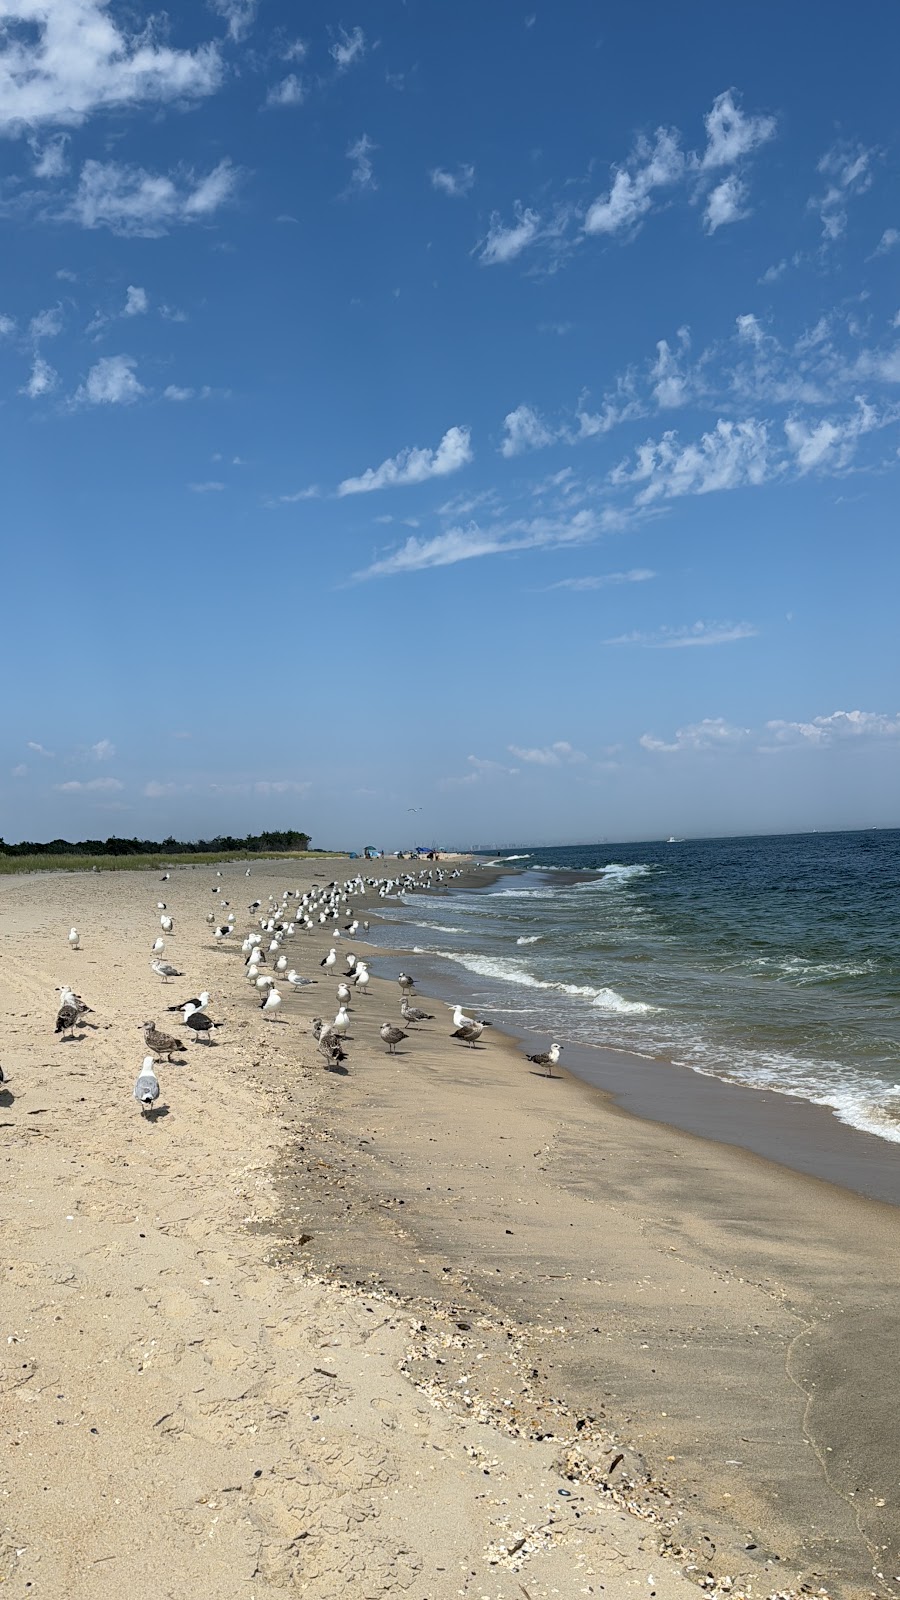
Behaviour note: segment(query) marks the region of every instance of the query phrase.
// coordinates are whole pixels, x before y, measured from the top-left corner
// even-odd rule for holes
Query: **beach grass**
[[[286,860],[298,861],[340,859],[346,852],[308,851],[279,852],[272,856],[261,856],[259,852],[231,851],[223,853],[180,853],[174,857],[163,854],[107,855],[65,854],[36,854],[17,856],[0,854],[0,875],[6,875],[53,871],[129,871],[171,869],[183,866],[209,865],[235,861]]]

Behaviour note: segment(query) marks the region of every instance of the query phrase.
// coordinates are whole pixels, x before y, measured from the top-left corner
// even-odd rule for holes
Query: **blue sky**
[[[0,223],[5,233],[0,287],[5,711],[0,732],[0,831],[6,838],[219,833],[302,825],[324,844],[577,840],[896,823],[900,761],[896,559],[900,413],[900,200],[895,75],[900,19],[884,4],[793,3],[663,5],[371,3],[354,10],[262,0],[185,0],[167,16],[110,0],[0,0]]]

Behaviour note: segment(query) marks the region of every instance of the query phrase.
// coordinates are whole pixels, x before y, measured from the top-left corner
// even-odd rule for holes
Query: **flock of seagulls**
[[[251,901],[247,909],[253,921],[241,944],[246,978],[256,994],[259,1012],[267,1022],[283,1022],[281,981],[292,991],[300,991],[320,981],[297,973],[284,947],[299,934],[326,933],[330,943],[318,965],[324,977],[338,977],[334,1020],[312,1019],[312,1034],[327,1069],[340,1070],[348,1059],[347,1045],[353,1040],[351,1010],[358,997],[368,997],[370,977],[366,958],[347,948],[339,968],[339,941],[369,932],[369,922],[353,912],[352,904],[374,893],[381,899],[415,890],[445,887],[462,873],[433,867],[425,872],[381,879],[355,877],[302,891],[286,889],[280,895]],[[161,1062],[172,1064],[187,1048],[185,1040],[211,1045],[213,1031],[225,1025],[210,1016],[211,992],[205,989],[166,1008],[169,1015],[180,1015],[179,1032],[169,1033],[151,1019],[140,1024],[146,1053],[132,1093],[144,1116],[153,1117],[162,1094],[155,1067]],[[390,1056],[421,1027],[435,1021],[435,1014],[409,1002],[416,993],[415,977],[402,970],[397,976],[401,1025],[384,1020],[378,1034]],[[156,902],[162,934],[152,941],[150,969],[166,984],[184,976],[181,968],[162,958],[166,937],[174,937],[175,920],[164,901]],[[69,985],[60,985],[55,1034],[71,1040],[91,1009]],[[475,1050],[490,1021],[468,1015],[458,1003],[452,1007],[452,1039]],[[217,947],[235,939],[236,913],[232,909],[221,923],[212,912],[205,917]],[[527,1055],[527,1060],[552,1077],[563,1047],[554,1042],[547,1052]],[[80,931],[72,926],[67,937],[71,952],[82,950]],[[6,1082],[0,1069],[0,1085]],[[169,882],[169,872],[160,881]]]

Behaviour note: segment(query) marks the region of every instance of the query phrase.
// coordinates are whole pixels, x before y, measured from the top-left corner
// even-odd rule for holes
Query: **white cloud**
[[[32,399],[38,399],[52,392],[58,385],[59,379],[57,373],[47,361],[37,356],[33,362],[31,373],[28,381],[19,392]]]
[[[860,396],[856,396],[856,412],[839,423],[827,418],[811,423],[797,416],[789,417],[784,424],[785,434],[799,471],[803,475],[816,469],[840,470],[849,464],[859,439],[867,433],[896,419],[896,410],[880,415]]]
[[[698,621],[691,625],[676,627],[665,626],[652,633],[638,631],[605,640],[606,644],[620,646],[633,646],[658,649],[673,649],[717,646],[757,636],[759,630],[752,624],[744,622],[735,624]]]
[[[852,147],[837,143],[819,161],[817,170],[830,180],[824,195],[810,199],[809,206],[819,211],[824,238],[830,242],[838,239],[845,229],[847,221],[847,207],[849,199],[863,193],[871,186],[873,179],[871,164],[875,151],[859,145]]]
[[[349,33],[343,26],[339,31],[339,36],[330,47],[330,54],[339,72],[344,71],[364,57],[366,50],[366,42],[364,32],[360,26],[356,26]]]
[[[900,738],[900,712],[892,716],[879,713],[856,710],[847,712],[839,710],[828,715],[815,717],[809,722],[774,720],[766,723],[766,733],[780,745],[828,746],[843,740]]]
[[[703,222],[707,232],[711,235],[721,226],[743,220],[750,215],[750,208],[746,205],[747,191],[745,183],[735,174],[731,174],[713,188],[708,197],[703,215]]]
[[[16,323],[14,319],[8,315],[4,314],[0,314],[0,338],[11,338],[14,334],[16,330]]]
[[[680,350],[678,354],[674,353],[667,340],[662,339],[657,342],[657,358],[650,371],[653,398],[660,409],[676,409],[688,403],[691,397],[691,385],[680,358],[685,356],[690,346],[690,334],[687,327],[681,327],[678,331]]]
[[[80,125],[96,110],[155,102],[184,102],[211,94],[219,85],[222,73],[220,55],[214,45],[202,45],[195,51],[174,50],[154,42],[154,23],[146,23],[139,31],[129,32],[117,25],[105,0],[0,0],[0,21],[5,25],[0,36],[0,131],[14,134],[46,124]]]
[[[368,568],[353,574],[359,580],[451,565],[467,560],[530,549],[561,547],[588,542],[605,532],[621,528],[621,516],[611,509],[598,514],[592,510],[584,509],[563,517],[541,517],[498,524],[486,530],[473,523],[466,527],[453,527],[438,535],[426,539],[411,537],[399,548],[375,561]]]
[[[702,158],[702,168],[710,169],[733,164],[762,144],[773,138],[776,131],[776,118],[769,116],[744,114],[736,100],[734,90],[730,89],[717,96],[710,111],[704,119],[707,135],[707,146]]]
[[[91,792],[108,792],[121,791],[124,786],[120,781],[114,778],[98,778],[87,781],[71,780],[55,786],[59,792],[68,793]]]
[[[378,147],[367,134],[363,133],[359,138],[348,145],[346,155],[353,165],[351,175],[351,186],[358,190],[372,189],[377,188],[371,156]]]
[[[644,138],[639,139],[634,152],[627,165],[617,170],[610,190],[592,203],[585,217],[584,228],[587,233],[607,235],[634,231],[651,208],[655,191],[679,183],[685,175],[685,158],[681,150],[677,131],[658,128],[653,146]]]
[[[269,89],[266,98],[266,105],[273,107],[283,107],[299,105],[303,102],[306,92],[304,84],[297,74],[290,74]]]
[[[62,215],[88,229],[105,227],[122,236],[160,237],[174,224],[206,221],[234,195],[240,175],[230,161],[225,159],[202,178],[188,170],[180,170],[174,174],[153,174],[140,167],[129,167],[113,162],[85,161],[78,186]]]
[[[455,172],[445,169],[435,168],[430,171],[430,178],[433,188],[450,197],[464,197],[473,187],[475,180],[475,167],[470,164],[461,164]]]
[[[896,247],[900,241],[900,229],[891,227],[884,230],[878,245],[874,253],[877,257],[888,253]]]
[[[469,428],[456,426],[448,429],[436,449],[412,448],[400,451],[397,456],[385,460],[378,468],[366,470],[361,476],[344,480],[338,487],[338,495],[343,496],[397,486],[420,483],[432,478],[445,476],[458,470],[473,460]]]
[[[586,756],[566,741],[558,741],[549,746],[537,748],[522,748],[511,744],[506,748],[518,759],[529,764],[551,767],[563,764],[580,763],[586,760]]]
[[[163,391],[163,398],[172,402],[184,402],[189,400],[194,397],[196,391],[192,388],[169,384]]]
[[[295,492],[278,496],[271,504],[293,504],[320,498],[322,492],[319,486],[314,484]]]
[[[102,358],[91,368],[85,381],[78,389],[74,397],[75,403],[98,404],[131,404],[147,392],[134,374],[136,362],[126,354]]]
[[[771,264],[762,274],[758,281],[762,284],[769,284],[778,281],[788,269],[789,263],[786,258],[782,258],[779,262]]]
[[[29,334],[32,340],[36,342],[42,339],[57,337],[61,333],[63,326],[62,306],[58,306],[38,312],[31,320],[29,326]]]
[[[500,453],[508,459],[530,450],[540,449],[553,443],[557,436],[547,425],[532,407],[522,404],[504,418],[505,436],[500,446]]]
[[[36,177],[44,181],[59,179],[68,168],[68,150],[69,136],[63,133],[53,136],[42,145],[32,139],[31,146],[34,157],[33,171]]]
[[[671,742],[661,740],[650,734],[643,734],[638,742],[644,749],[657,753],[678,753],[684,751],[698,751],[737,746],[750,737],[750,730],[733,726],[721,718],[711,718],[677,729]]]
[[[33,741],[27,741],[27,748],[36,754],[48,759],[54,759],[54,752],[50,751],[44,747],[41,743]]]
[[[215,493],[224,491],[226,487],[224,482],[216,480],[200,481],[190,482],[187,486],[191,492],[199,494]]]
[[[122,315],[128,317],[144,314],[148,311],[148,297],[145,289],[139,286],[128,285],[126,293],[126,300]]]
[[[115,754],[115,745],[108,739],[102,739],[91,745],[91,753],[96,760],[101,761],[105,761],[111,759]]]
[[[498,213],[493,213],[488,233],[481,245],[479,259],[484,265],[505,264],[515,259],[541,235],[541,223],[537,213],[529,209],[524,209],[517,203],[515,208],[517,221],[508,227],[503,225]]]
[[[240,42],[250,30],[254,21],[257,8],[257,0],[208,0],[209,8],[227,23],[228,36],[235,42]]]
[[[634,503],[643,507],[663,498],[674,498],[687,494],[701,494],[766,482],[775,469],[771,460],[768,433],[765,423],[752,418],[738,423],[722,419],[698,441],[682,445],[674,431],[666,432],[659,441],[648,441],[637,449],[633,467],[622,463],[610,473],[610,482],[615,486],[643,484]]]
[[[651,569],[632,569],[627,571],[577,577],[561,580],[549,586],[550,591],[563,589],[578,592],[595,590],[609,586],[648,581],[655,578],[657,574]]]

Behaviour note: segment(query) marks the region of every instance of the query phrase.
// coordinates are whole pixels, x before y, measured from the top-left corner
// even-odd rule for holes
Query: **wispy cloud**
[[[58,387],[59,381],[58,373],[46,360],[40,357],[35,357],[29,378],[19,392],[31,399],[39,399],[51,393]]]
[[[63,330],[63,318],[62,307],[58,305],[44,310],[31,317],[29,324],[29,336],[35,342],[45,339],[57,337]]]
[[[369,492],[389,487],[417,484],[436,477],[443,477],[458,470],[473,460],[469,428],[457,426],[448,429],[436,449],[408,448],[381,463],[380,467],[367,469],[361,476],[349,478],[340,483],[337,493],[341,496]]]
[[[713,188],[707,199],[703,215],[704,225],[708,233],[713,234],[719,227],[746,219],[750,214],[750,209],[747,203],[747,187],[743,180],[735,174],[731,174]]]
[[[701,160],[702,167],[707,170],[732,165],[775,136],[777,124],[773,116],[744,114],[733,88],[718,95],[704,121],[707,135],[707,145]]]
[[[226,486],[224,482],[217,480],[206,480],[204,481],[193,481],[188,483],[187,487],[193,493],[200,494],[217,493],[225,490]]]
[[[493,214],[487,235],[480,245],[479,258],[484,265],[505,264],[513,260],[538,239],[541,232],[541,221],[539,215],[529,208],[524,208],[516,204],[516,221],[509,225],[504,224],[498,213]]]
[[[777,745],[825,747],[845,740],[900,739],[900,712],[893,715],[858,710],[850,711],[839,710],[827,715],[818,716],[807,722],[800,721],[772,720],[765,724],[766,733]]]
[[[126,355],[117,355],[100,359],[89,371],[84,383],[79,386],[73,398],[73,403],[79,405],[132,404],[148,392],[135,375],[136,360]]]
[[[233,42],[240,42],[250,30],[255,19],[258,0],[207,0],[210,9],[226,22],[228,35]]]
[[[437,191],[453,198],[463,197],[471,191],[475,181],[475,167],[470,164],[463,164],[454,170],[435,168],[430,170],[430,182]]]
[[[751,736],[751,730],[731,725],[724,718],[709,718],[677,729],[672,740],[666,741],[648,733],[640,737],[639,744],[649,752],[673,754],[688,751],[693,752],[737,747],[745,743]]]
[[[579,764],[587,760],[584,753],[574,747],[567,741],[558,741],[548,746],[542,747],[524,748],[511,744],[506,747],[515,758],[529,764],[547,767],[557,767],[564,764]]]
[[[504,427],[505,435],[500,446],[500,453],[508,459],[528,451],[545,447],[553,443],[558,436],[530,405],[522,404],[504,418]]]
[[[187,169],[181,169],[172,174],[156,174],[139,167],[88,159],[83,165],[77,189],[60,215],[88,229],[104,227],[122,236],[159,237],[175,225],[205,222],[234,197],[239,181],[239,172],[228,159],[224,159],[202,177]]]
[[[35,754],[47,759],[55,759],[55,753],[43,746],[40,742],[32,741],[27,741],[27,748]]]
[[[588,210],[584,222],[585,232],[594,235],[634,234],[651,208],[656,191],[678,184],[685,176],[685,157],[680,145],[680,136],[676,130],[658,128],[653,143],[642,137],[638,140],[633,153],[625,165],[617,169],[610,189],[595,200]]]
[[[465,527],[452,527],[430,538],[411,537],[399,548],[375,560],[369,567],[353,574],[359,580],[447,566],[474,559],[532,549],[562,547],[589,542],[604,532],[621,529],[622,523],[620,515],[609,508],[600,512],[584,509],[570,515],[537,517],[500,522],[485,530],[474,522]]]
[[[266,105],[275,108],[301,105],[306,97],[306,90],[303,82],[297,74],[289,74],[277,83],[272,85],[266,95]]]
[[[605,640],[606,645],[631,646],[656,649],[674,649],[718,646],[757,636],[759,629],[749,622],[729,623],[698,621],[690,625],[670,627],[665,626],[653,632],[636,631]]]
[[[366,52],[366,40],[363,30],[360,26],[355,26],[351,32],[341,26],[329,52],[338,71],[343,72],[363,59]]]
[[[367,134],[363,134],[347,146],[346,154],[352,165],[350,184],[352,188],[359,191],[377,188],[372,159],[372,155],[378,147]]]
[[[809,206],[818,211],[821,219],[823,236],[829,243],[837,240],[846,229],[849,201],[867,190],[873,182],[872,163],[876,152],[861,145],[852,146],[838,143],[823,155],[816,169],[829,180],[824,194],[810,198]]]
[[[15,134],[47,124],[78,126],[96,111],[132,105],[169,102],[185,104],[213,93],[222,80],[222,63],[216,46],[205,43],[195,51],[175,50],[154,42],[153,32],[145,25],[132,32],[116,23],[105,0],[4,0],[2,11],[4,26],[0,39],[0,131]]]
[[[111,778],[98,778],[86,781],[72,780],[56,785],[56,789],[62,793],[112,792],[121,791],[124,787],[123,783],[117,779]]]
[[[653,570],[640,568],[627,571],[567,578],[548,586],[547,592],[558,590],[567,590],[577,592],[592,591],[611,586],[649,581],[658,576]]]
[[[108,739],[104,738],[93,744],[90,748],[90,752],[94,759],[101,761],[105,761],[113,758],[115,754],[115,745]]]

